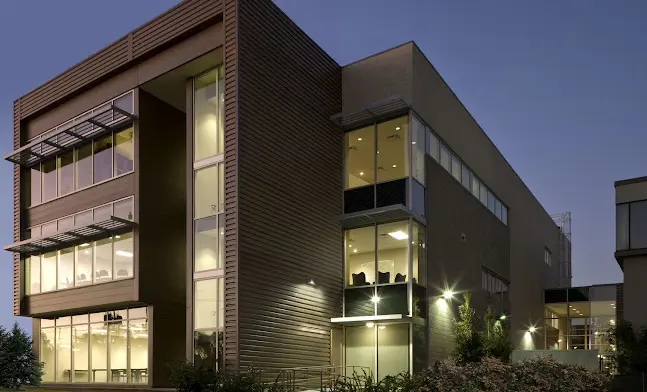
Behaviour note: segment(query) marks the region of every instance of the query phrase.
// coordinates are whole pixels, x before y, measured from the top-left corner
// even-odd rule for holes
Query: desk
[[[111,369],[111,375],[110,380],[105,380],[105,374],[107,374],[107,369],[92,369],[92,378],[89,382],[96,383],[94,382],[127,383],[128,381],[127,376],[128,372],[127,369]],[[147,377],[148,373],[148,369],[130,369],[130,382],[133,383],[142,384],[147,383],[148,379]],[[75,382],[87,382],[90,371],[86,370],[74,370],[74,378]],[[71,370],[67,369],[64,373],[67,379],[71,382],[70,376]],[[97,372],[99,372],[100,379],[97,381]]]

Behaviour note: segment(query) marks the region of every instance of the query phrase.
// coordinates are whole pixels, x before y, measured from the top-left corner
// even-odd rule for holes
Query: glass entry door
[[[365,325],[345,327],[345,364],[348,376],[354,372],[359,376],[370,375],[378,381],[389,375],[394,375],[410,371],[410,324],[375,324],[370,322]]]

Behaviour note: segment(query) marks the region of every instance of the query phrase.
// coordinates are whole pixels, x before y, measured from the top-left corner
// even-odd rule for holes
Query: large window
[[[126,232],[106,238],[72,247],[50,252],[40,255],[33,255],[25,260],[27,272],[25,279],[25,293],[30,294],[67,289],[95,283],[101,283],[117,279],[129,278],[133,276],[133,241],[132,232]]]
[[[222,347],[224,328],[224,281],[220,278],[195,281],[194,289],[194,360],[206,362],[210,367],[222,366]]]
[[[26,172],[29,177],[28,185],[30,194],[29,201],[31,206],[39,204],[104,181],[134,171],[134,154],[133,127],[123,130],[110,134],[88,143],[81,145],[32,167]]]
[[[640,249],[647,248],[647,200],[621,204],[616,205],[616,250]]]
[[[217,155],[223,152],[224,128],[223,112],[224,100],[223,77],[222,66],[195,78],[194,85],[194,162]]]
[[[345,231],[346,275],[347,286],[362,286],[374,284],[375,280],[375,245],[376,241],[375,234],[375,226],[362,227],[364,228],[350,229]]]
[[[350,189],[372,184],[376,182],[384,182],[407,177],[409,173],[409,154],[410,138],[408,130],[409,115],[386,121],[345,133],[345,189]],[[413,157],[416,161],[416,175],[419,181],[424,183],[424,161],[418,154]],[[423,131],[421,135],[417,135],[414,140],[424,151],[425,143],[425,136]]]
[[[40,359],[44,364],[43,382],[142,383],[148,383],[148,321],[146,308],[131,309],[64,317],[53,320],[41,320],[40,338]]]
[[[195,220],[194,243],[195,241],[194,255],[195,265],[194,263],[195,272],[214,269],[219,269],[223,267],[223,253],[224,245],[223,241],[224,233],[224,222],[216,216]]]

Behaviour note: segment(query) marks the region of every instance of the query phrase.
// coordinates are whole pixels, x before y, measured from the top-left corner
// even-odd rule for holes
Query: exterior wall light
[[[444,297],[447,301],[448,300],[452,299],[454,295],[453,291],[449,290],[445,290],[443,294],[443,299]]]
[[[315,284],[314,280],[311,279],[309,282],[309,284],[314,286]]]
[[[375,295],[371,297],[371,301],[374,303],[379,303],[381,299],[379,296]]]
[[[505,319],[506,321],[507,316],[504,314],[500,316],[500,320],[504,321]]]
[[[536,327],[532,326],[528,329],[528,332],[532,333],[536,332]]]

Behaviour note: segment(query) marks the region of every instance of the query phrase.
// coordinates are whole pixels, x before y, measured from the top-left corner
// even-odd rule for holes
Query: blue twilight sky
[[[619,282],[623,278],[614,259],[614,180],[646,175],[647,115],[647,0],[399,0],[275,0],[285,12],[342,65],[410,40],[416,42],[547,210],[551,212],[572,211],[574,285]],[[0,0],[0,152],[11,152],[12,101],[178,2],[174,0],[113,0],[109,3],[92,0]],[[0,243],[11,244],[11,164],[0,162],[0,220]],[[11,315],[11,254],[0,253],[0,325],[9,325],[14,319]]]

